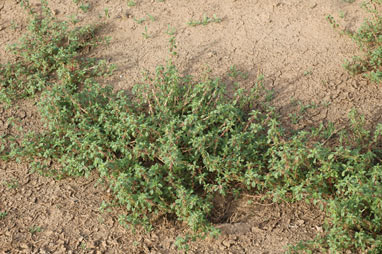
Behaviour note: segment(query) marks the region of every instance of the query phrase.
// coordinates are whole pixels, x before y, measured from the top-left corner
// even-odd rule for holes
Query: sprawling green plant
[[[350,36],[358,45],[365,55],[361,56],[356,56],[351,60],[345,62],[345,67],[351,74],[360,74],[362,73],[373,81],[380,83],[382,82],[382,17],[381,13],[382,7],[382,0],[368,0],[363,3],[363,8],[368,11],[371,17],[366,19],[357,32],[350,32],[343,29],[344,33]],[[329,20],[336,28],[338,25],[330,15]]]
[[[283,145],[282,152],[275,161],[282,164],[276,167],[292,169],[287,171],[294,182],[290,189],[294,198],[303,199],[316,203],[320,202],[328,215],[325,224],[325,234],[309,244],[302,244],[300,250],[305,253],[315,249],[319,252],[341,253],[345,251],[352,251],[352,253],[379,253],[382,249],[382,212],[381,208],[382,202],[382,181],[381,160],[382,156],[381,143],[382,124],[378,126],[373,134],[364,128],[363,119],[359,117],[353,112],[350,118],[353,122],[347,131],[339,133],[338,145],[334,147],[321,145],[326,141],[321,141],[310,147],[299,143],[292,150],[290,143]],[[280,190],[286,191],[284,183]],[[312,140],[313,136],[307,140]],[[296,177],[301,179],[296,181]]]
[[[96,26],[87,26],[70,28],[70,23],[63,21],[59,21],[53,16],[51,11],[48,7],[46,1],[41,1],[42,5],[39,11],[33,9],[28,1],[23,0],[23,4],[30,14],[31,19],[28,28],[28,32],[21,40],[18,44],[11,45],[9,49],[14,56],[14,61],[0,66],[0,101],[6,102],[32,95],[57,81],[57,76],[62,75],[63,69],[67,69],[72,71],[71,79],[77,79],[72,83],[81,83],[85,77],[94,75],[99,71],[95,64],[85,57],[79,57],[80,52],[87,48],[91,47],[100,43],[101,39],[95,36]]]
[[[43,0],[44,17],[38,17],[32,13],[32,23],[39,23],[19,45],[12,48],[20,60],[0,67],[1,95],[10,101],[40,91],[38,104],[44,126],[39,132],[25,135],[20,145],[12,144],[10,150],[0,143],[0,159],[21,158],[29,160],[33,169],[42,173],[59,177],[88,175],[93,171],[112,190],[118,203],[126,208],[126,214],[121,217],[121,221],[130,225],[142,225],[150,228],[160,216],[169,216],[183,221],[195,232],[203,234],[216,233],[209,220],[215,196],[248,191],[264,193],[276,200],[292,201],[303,200],[321,205],[328,215],[324,234],[312,242],[302,243],[291,251],[340,253],[346,250],[355,253],[382,253],[382,173],[381,124],[372,132],[364,128],[364,119],[353,112],[348,130],[338,131],[331,125],[287,135],[266,99],[266,93],[262,88],[260,79],[250,89],[228,88],[218,79],[207,77],[198,79],[180,75],[172,62],[158,68],[153,75],[148,75],[144,82],[127,91],[114,91],[112,87],[96,83],[110,70],[102,63],[84,58],[81,49],[91,40],[96,45],[100,41],[91,37],[82,42],[81,36],[75,38],[76,31],[90,31],[86,29],[65,30],[60,27],[63,23],[52,18]],[[175,40],[171,38],[171,52],[175,54]],[[52,43],[48,34],[62,39]],[[1,142],[11,142],[1,137]],[[40,38],[39,45],[34,39]]]
[[[207,218],[211,209],[212,200],[217,193],[224,194],[238,188],[242,188],[254,180],[262,182],[261,174],[266,168],[264,156],[268,146],[266,131],[272,115],[256,110],[251,110],[251,100],[255,98],[257,89],[253,89],[252,96],[245,96],[240,88],[231,99],[227,97],[224,85],[218,80],[207,79],[201,82],[194,82],[188,77],[180,76],[173,65],[158,68],[155,77],[145,84],[136,85],[130,96],[124,91],[115,94],[110,87],[102,87],[93,82],[86,84],[80,92],[75,93],[66,85],[58,84],[43,93],[40,105],[42,116],[46,124],[47,132],[29,141],[25,146],[29,154],[35,157],[54,159],[61,165],[60,174],[77,175],[87,174],[96,169],[110,185],[120,203],[124,205],[130,213],[124,218],[133,224],[140,223],[149,224],[152,214],[162,215],[173,214],[196,230],[208,225]],[[251,184],[261,189],[262,185]]]

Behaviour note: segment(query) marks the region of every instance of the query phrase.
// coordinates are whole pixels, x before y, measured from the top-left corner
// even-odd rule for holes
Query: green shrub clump
[[[70,28],[70,23],[65,21],[59,21],[52,15],[52,11],[48,7],[46,1],[42,1],[41,10],[38,11],[33,9],[29,2],[24,0],[22,3],[29,13],[31,18],[28,27],[28,33],[21,39],[20,43],[9,46],[10,52],[15,56],[15,60],[4,65],[0,65],[0,101],[9,103],[13,100],[31,96],[47,87],[58,80],[72,78],[74,83],[82,83],[85,77],[93,76],[99,73],[104,73],[100,69],[101,63],[98,67],[87,58],[79,55],[86,49],[99,44],[105,40],[94,36],[97,26],[87,26]]]
[[[207,217],[211,210],[212,200],[217,193],[224,194],[254,181],[262,181],[262,177],[254,172],[261,173],[266,167],[264,160],[268,145],[266,130],[270,117],[259,111],[249,110],[251,97],[241,95],[242,89],[234,94],[234,100],[227,97],[224,85],[217,80],[208,79],[202,82],[192,82],[189,77],[181,77],[173,65],[165,67],[158,67],[155,79],[150,79],[150,83],[137,85],[130,95],[123,91],[116,93],[109,87],[102,87],[94,83],[86,84],[81,91],[74,93],[62,84],[53,85],[51,90],[42,92],[41,111],[47,130],[32,143],[27,144],[29,154],[33,156],[40,155],[44,158],[54,159],[61,165],[59,173],[70,175],[86,175],[95,169],[108,182],[120,204],[124,205],[130,213],[125,219],[134,224],[142,223],[149,225],[153,214],[160,215],[173,214],[180,219],[187,222],[192,229],[197,230],[208,224]]]
[[[213,200],[219,195],[239,194],[243,191],[258,192],[279,201],[290,201],[303,200],[321,205],[327,214],[325,233],[314,241],[301,243],[291,251],[340,253],[347,249],[353,252],[381,253],[382,247],[382,155],[381,142],[382,124],[372,132],[364,129],[364,119],[353,112],[348,130],[338,131],[331,125],[289,134],[283,129],[274,110],[270,107],[260,78],[251,88],[241,89],[236,87],[228,88],[218,79],[207,77],[198,79],[181,75],[171,61],[165,66],[159,66],[153,75],[148,75],[144,81],[130,90],[116,91],[110,86],[96,83],[111,71],[104,63],[84,57],[83,46],[95,46],[103,41],[87,28],[69,28],[50,16],[46,2],[42,1],[46,16],[41,18],[32,13],[32,28],[19,46],[13,46],[14,51],[19,58],[17,62],[0,66],[1,94],[10,103],[16,99],[38,94],[41,121],[45,126],[37,133],[28,133],[19,146],[12,145],[12,150],[1,148],[0,158],[27,159],[34,170],[59,177],[88,175],[95,172],[112,191],[118,203],[126,208],[126,214],[121,216],[121,221],[133,226],[142,225],[150,229],[155,221],[164,215],[184,221],[194,233],[205,235],[216,232],[211,223]],[[92,37],[84,40],[84,34]],[[173,38],[171,49],[175,49]]]

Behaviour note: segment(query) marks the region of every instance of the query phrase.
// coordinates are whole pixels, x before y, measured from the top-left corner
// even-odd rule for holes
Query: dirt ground
[[[255,81],[259,73],[264,73],[266,87],[275,91],[275,104],[282,115],[287,116],[299,110],[298,101],[311,105],[303,121],[303,126],[330,121],[340,124],[346,120],[348,112],[353,108],[358,109],[371,124],[379,122],[382,111],[382,94],[379,87],[360,77],[352,77],[342,67],[344,60],[358,53],[356,45],[348,38],[339,35],[324,18],[330,13],[347,29],[353,31],[358,28],[366,14],[359,8],[360,0],[350,3],[340,0],[212,0],[206,1],[166,0],[162,2],[153,0],[136,0],[136,6],[129,7],[126,0],[109,0],[87,1],[92,7],[84,14],[71,0],[48,0],[49,4],[60,19],[76,13],[81,23],[89,23],[99,20],[99,15],[104,16],[106,7],[110,16],[101,34],[112,37],[111,44],[95,50],[91,55],[106,59],[111,63],[117,64],[118,68],[110,82],[118,89],[126,88],[141,80],[143,70],[151,71],[159,64],[164,64],[169,55],[169,30],[176,35],[178,57],[177,64],[182,72],[196,75],[209,69],[214,76],[226,77],[230,67],[235,66],[244,73],[248,73],[248,79],[241,78],[244,86]],[[159,222],[154,231],[148,235],[140,232],[132,233],[118,223],[118,214],[123,213],[123,209],[115,207],[103,212],[99,208],[103,200],[110,201],[112,197],[97,182],[95,174],[89,178],[70,178],[59,181],[31,173],[26,163],[5,163],[0,160],[0,212],[7,214],[0,218],[0,254],[5,253],[176,253],[174,242],[176,237],[184,233],[185,227],[172,221]],[[219,239],[208,239],[191,244],[191,253],[283,253],[287,245],[310,239],[322,231],[323,213],[316,208],[302,203],[290,204],[276,204],[260,201],[260,197],[246,196],[237,201],[218,204],[215,221],[222,234]],[[5,51],[6,45],[16,42],[26,29],[27,16],[16,0],[0,0],[0,62],[4,63],[12,57]],[[23,125],[33,129],[39,128],[38,115],[31,101],[20,102],[19,109],[11,111],[0,109],[0,133],[11,133],[15,131],[6,124],[6,119],[14,115]],[[186,24],[191,20],[201,20],[204,14],[212,18],[214,14],[223,21],[195,27]]]

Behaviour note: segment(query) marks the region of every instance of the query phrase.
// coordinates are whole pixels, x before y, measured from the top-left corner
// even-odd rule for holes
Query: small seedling
[[[90,7],[90,4],[83,4],[79,7],[84,13],[85,11],[85,13],[89,11]]]
[[[340,10],[339,13],[339,17],[342,19],[344,19],[346,14],[344,11]]]
[[[210,23],[219,23],[223,20],[222,19],[217,17],[215,13],[212,18],[209,17],[204,14],[202,20],[198,20],[196,21],[192,20],[187,23],[188,25],[193,26],[204,25],[204,26]]]
[[[328,108],[331,104],[331,102],[329,101],[324,101],[321,103],[324,108]]]
[[[127,4],[130,8],[131,7],[136,6],[136,2],[132,0],[129,0]]]
[[[87,247],[86,242],[82,242],[80,246],[81,248],[81,249],[85,250]]]
[[[307,70],[302,74],[305,76],[307,76],[313,74],[313,71],[311,70]]]
[[[141,18],[139,19],[133,18],[133,19],[136,23],[141,24],[146,20],[145,18]]]
[[[109,9],[107,8],[104,9],[105,17],[110,18],[110,16]]]
[[[7,212],[0,212],[0,220],[5,218],[8,214]]]
[[[146,15],[148,16],[150,20],[154,22],[156,19],[155,17],[149,14]]]
[[[143,37],[146,39],[150,38],[150,36],[148,32],[147,26],[145,26],[145,32],[142,33]]]
[[[176,29],[175,28],[170,26],[170,25],[169,23],[166,31],[167,34],[172,36],[173,35],[176,33]]]
[[[4,181],[3,184],[9,189],[14,189],[18,187],[19,185],[18,181],[16,180],[12,180],[10,181]]]
[[[32,226],[29,230],[30,233],[34,234],[42,231],[42,228],[39,226]]]
[[[332,15],[327,15],[326,17],[327,21],[331,24],[334,29],[335,27],[335,29],[339,27],[339,24],[337,23]]]
[[[176,50],[177,48],[175,36],[172,36],[169,40],[170,45],[169,52],[172,56],[176,56],[177,54]]]

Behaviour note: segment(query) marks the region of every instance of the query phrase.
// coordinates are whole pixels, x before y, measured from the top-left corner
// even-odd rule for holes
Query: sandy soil
[[[163,2],[151,0],[136,0],[136,6],[129,7],[126,0],[110,0],[88,1],[92,8],[86,13],[81,12],[71,0],[49,0],[50,5],[58,17],[63,18],[75,13],[82,24],[97,21],[107,7],[110,17],[102,34],[112,37],[111,45],[94,50],[91,55],[103,58],[118,65],[118,69],[110,81],[117,89],[126,88],[141,80],[141,72],[146,69],[151,71],[159,64],[164,64],[169,55],[168,51],[170,35],[166,34],[170,26],[176,35],[178,56],[177,63],[183,73],[196,74],[211,68],[212,75],[227,77],[230,67],[234,65],[242,72],[248,73],[248,78],[242,80],[243,85],[254,82],[259,73],[265,74],[265,86],[275,91],[275,103],[282,115],[286,116],[299,110],[296,101],[319,106],[310,108],[302,125],[316,124],[322,121],[333,121],[340,124],[345,120],[348,112],[355,106],[371,124],[380,121],[382,109],[382,94],[379,87],[360,77],[350,77],[342,67],[344,60],[358,53],[356,46],[349,38],[341,37],[324,18],[331,13],[349,30],[355,30],[362,22],[364,14],[359,8],[360,0],[350,4],[340,0],[267,0],[213,0],[205,1],[167,0]],[[58,181],[31,173],[27,164],[7,163],[0,161],[0,212],[8,212],[0,221],[0,253],[176,253],[174,239],[186,230],[182,225],[169,221],[159,222],[152,234],[132,233],[118,224],[118,215],[124,210],[116,207],[102,213],[99,208],[103,200],[111,200],[108,192],[96,184],[96,176]],[[260,202],[258,197],[247,196],[235,202],[222,202],[216,212],[216,226],[222,229],[223,234],[218,240],[209,239],[192,244],[190,253],[283,253],[287,245],[311,238],[322,231],[323,214],[318,209],[301,203],[291,204],[273,204]],[[6,62],[11,56],[5,52],[6,45],[17,41],[26,28],[27,16],[15,0],[0,0],[0,62]],[[32,102],[20,102],[19,109],[12,111],[0,110],[0,133],[11,133],[15,131],[6,124],[6,119],[13,115],[29,128],[38,128],[38,116]],[[205,15],[211,18],[214,14],[223,21],[195,27],[186,24],[191,20],[199,20]],[[141,25],[136,21],[145,18]],[[149,38],[143,38],[146,30]],[[156,21],[149,19],[150,14]]]

